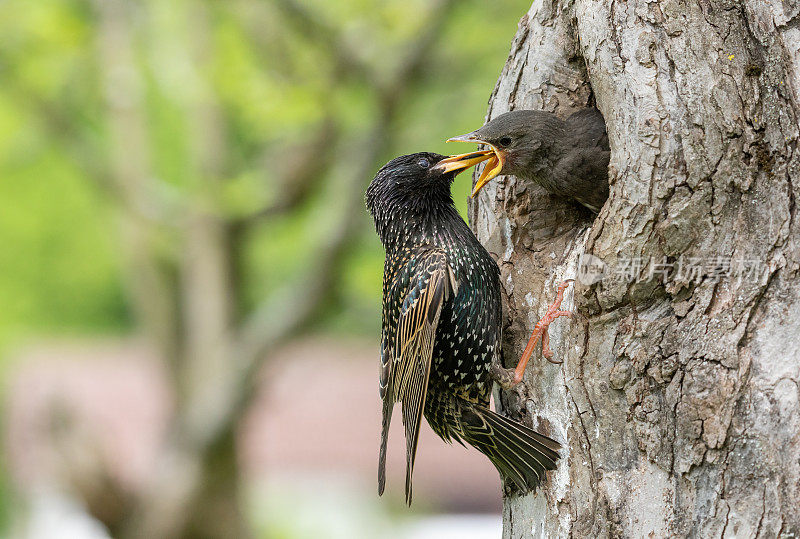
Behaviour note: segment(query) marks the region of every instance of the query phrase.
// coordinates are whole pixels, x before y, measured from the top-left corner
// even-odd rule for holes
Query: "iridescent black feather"
[[[386,252],[384,268],[380,392],[383,403],[383,417],[378,476],[379,494],[384,492],[387,436],[393,405],[401,401],[407,445],[406,502],[411,503],[413,468],[422,414],[436,433],[446,441],[466,442],[485,454],[505,478],[523,492],[535,489],[547,470],[554,470],[560,444],[488,409],[491,390],[490,366],[495,355],[500,353],[501,327],[501,299],[498,267],[457,212],[449,188],[456,173],[442,173],[434,165],[446,156],[426,152],[395,158],[380,170],[367,190],[366,202]]]

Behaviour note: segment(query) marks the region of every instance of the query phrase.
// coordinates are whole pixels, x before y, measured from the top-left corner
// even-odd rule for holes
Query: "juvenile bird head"
[[[509,174],[524,177],[537,167],[547,158],[548,154],[563,136],[563,122],[552,113],[543,111],[519,110],[503,114],[492,120],[476,131],[447,139],[451,141],[470,142],[489,145],[493,155],[489,158],[480,177],[477,182],[471,196],[473,197],[493,178],[501,174]]]
[[[412,210],[418,209],[424,211],[432,206],[443,202],[452,204],[450,189],[453,180],[458,173],[482,161],[493,157],[493,151],[478,151],[449,157],[435,153],[423,152],[397,157],[386,164],[379,170],[366,192],[366,206],[376,220],[381,214],[381,210],[393,209]]]

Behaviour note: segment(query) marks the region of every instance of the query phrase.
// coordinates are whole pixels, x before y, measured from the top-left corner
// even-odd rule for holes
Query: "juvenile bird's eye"
[[[426,158],[420,158],[417,163],[421,168],[423,168],[427,169],[430,165],[429,160]]]
[[[498,145],[504,147],[508,146],[512,143],[512,139],[508,136],[504,136],[498,140]]]

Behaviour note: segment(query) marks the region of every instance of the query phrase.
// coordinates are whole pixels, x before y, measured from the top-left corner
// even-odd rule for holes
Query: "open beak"
[[[451,156],[444,159],[435,164],[432,168],[439,171],[443,174],[455,171],[460,172],[488,159],[494,159],[494,152],[490,150],[482,150],[473,152]]]
[[[475,197],[477,194],[488,182],[499,174],[504,166],[506,155],[504,151],[500,150],[493,145],[481,139],[474,132],[448,139],[447,142],[469,142],[488,145],[492,150],[485,151],[492,155],[484,159],[488,159],[480,176],[472,192],[471,197]]]

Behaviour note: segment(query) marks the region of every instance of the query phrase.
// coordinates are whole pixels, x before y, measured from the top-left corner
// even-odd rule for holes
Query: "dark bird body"
[[[387,435],[394,402],[401,402],[407,445],[406,499],[410,503],[413,466],[422,414],[441,439],[469,443],[490,458],[502,475],[524,492],[534,489],[543,478],[545,470],[554,469],[560,444],[488,409],[492,386],[491,365],[500,355],[501,329],[501,304],[499,268],[456,211],[449,188],[455,175],[466,166],[450,169],[439,163],[446,157],[428,152],[396,158],[381,169],[367,190],[366,203],[386,252],[384,268],[380,392],[383,403],[383,418],[379,468],[379,493],[384,491]]]
[[[597,214],[609,195],[608,168],[610,157],[610,148],[604,118],[597,108],[588,108],[575,112],[564,121],[551,112],[524,110],[512,111],[498,116],[476,131],[449,140],[488,144],[496,154],[496,160],[488,162],[477,183],[473,196],[492,178],[499,174],[509,174],[538,184],[551,193],[577,201]]]

